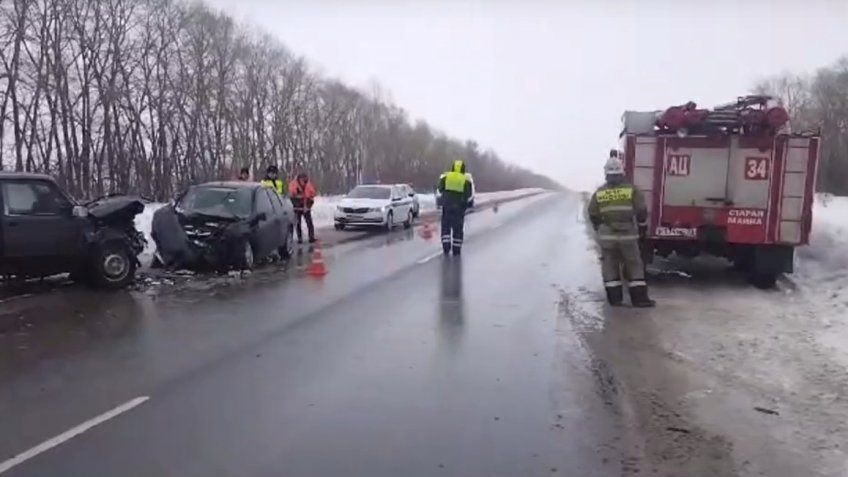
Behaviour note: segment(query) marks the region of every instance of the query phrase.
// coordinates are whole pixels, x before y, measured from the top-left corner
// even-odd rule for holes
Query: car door
[[[273,192],[269,189],[265,188],[258,188],[256,191],[257,196],[255,201],[257,214],[264,213],[266,217],[258,222],[256,232],[256,244],[259,249],[257,252],[259,257],[265,257],[276,247],[279,241],[279,216],[275,213],[270,196]]]
[[[411,200],[411,205],[414,214],[419,214],[419,205],[417,196],[412,186],[406,185],[405,191]]]
[[[393,206],[395,221],[400,222],[405,221],[410,209],[411,199],[398,187],[392,187],[392,208]]]
[[[287,198],[272,194],[272,199],[276,199],[275,205],[279,205],[281,224],[282,229],[287,233],[289,229],[294,223],[294,212],[292,203]]]
[[[285,244],[288,222],[286,212],[281,196],[278,194],[269,193],[269,197],[274,213],[274,219],[275,225],[270,246],[272,250],[276,249]]]
[[[72,216],[73,204],[52,182],[41,180],[8,180],[2,182],[4,231],[2,240],[4,255],[12,259],[29,260],[71,259],[80,255],[82,249],[84,232],[89,225],[87,219]],[[61,268],[60,263],[53,264]]]

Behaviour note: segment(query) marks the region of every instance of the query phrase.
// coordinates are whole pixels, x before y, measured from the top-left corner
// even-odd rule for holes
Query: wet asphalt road
[[[617,475],[622,467],[618,417],[602,398],[604,392],[562,304],[562,289],[597,288],[598,277],[578,222],[581,201],[575,197],[548,195],[515,202],[469,216],[467,244],[462,258],[441,258],[437,235],[425,241],[416,229],[324,250],[330,273],[319,281],[303,275],[308,255],[293,260],[285,271],[166,293],[99,294],[92,292],[57,293],[4,313],[20,313],[21,324],[0,334],[0,416],[0,462],[132,400],[147,397],[147,401],[6,471],[8,476],[420,476]]]

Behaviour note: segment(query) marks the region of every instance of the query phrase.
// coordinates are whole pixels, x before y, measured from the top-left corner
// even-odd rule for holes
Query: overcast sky
[[[848,0],[620,0],[205,0],[238,19],[271,32],[296,53],[306,56],[322,72],[364,89],[376,79],[413,118],[421,118],[452,135],[475,140],[483,147],[495,149],[504,159],[545,174],[572,188],[587,189],[602,179],[601,168],[609,148],[616,145],[623,110],[654,110],[692,100],[709,107],[748,92],[757,79],[786,70],[813,71],[848,53]]]

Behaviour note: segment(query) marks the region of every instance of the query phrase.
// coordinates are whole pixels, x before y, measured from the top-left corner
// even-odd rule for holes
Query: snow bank
[[[143,267],[147,267],[151,264],[155,250],[155,244],[152,239],[151,235],[152,223],[152,219],[153,215],[158,209],[164,205],[160,203],[150,203],[145,206],[145,210],[140,214],[135,217],[135,225],[136,229],[143,233],[147,241],[147,245],[143,251],[139,256],[139,259]]]
[[[529,194],[546,192],[545,190],[540,188],[528,188],[524,189],[520,189],[508,191],[504,191],[483,193],[477,193],[475,201],[480,204],[484,204],[490,201],[511,199],[517,197]]]
[[[818,194],[814,203],[813,216],[813,223],[809,246],[798,248],[798,255],[802,265],[808,267],[813,264],[803,262],[812,262],[821,269],[832,272],[848,269],[848,197],[837,197],[827,194]]]
[[[334,195],[332,196],[321,196],[317,197],[314,205],[312,214],[314,223],[317,228],[328,227],[332,227],[334,223],[334,212],[344,195]],[[476,199],[477,204],[481,205],[496,200],[505,200],[532,193],[544,192],[544,189],[517,189],[519,190],[482,193],[478,193]],[[421,212],[426,212],[436,210],[436,202],[434,194],[418,194],[419,203]]]

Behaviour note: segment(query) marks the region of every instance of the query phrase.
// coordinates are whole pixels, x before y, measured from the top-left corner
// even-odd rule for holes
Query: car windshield
[[[351,191],[348,195],[349,198],[385,199],[389,199],[391,196],[391,192],[388,187],[372,186],[358,186]]]
[[[225,217],[248,218],[251,214],[253,189],[247,188],[205,187],[191,187],[179,202],[178,207],[182,213],[189,215],[194,214],[201,214],[213,216]]]

